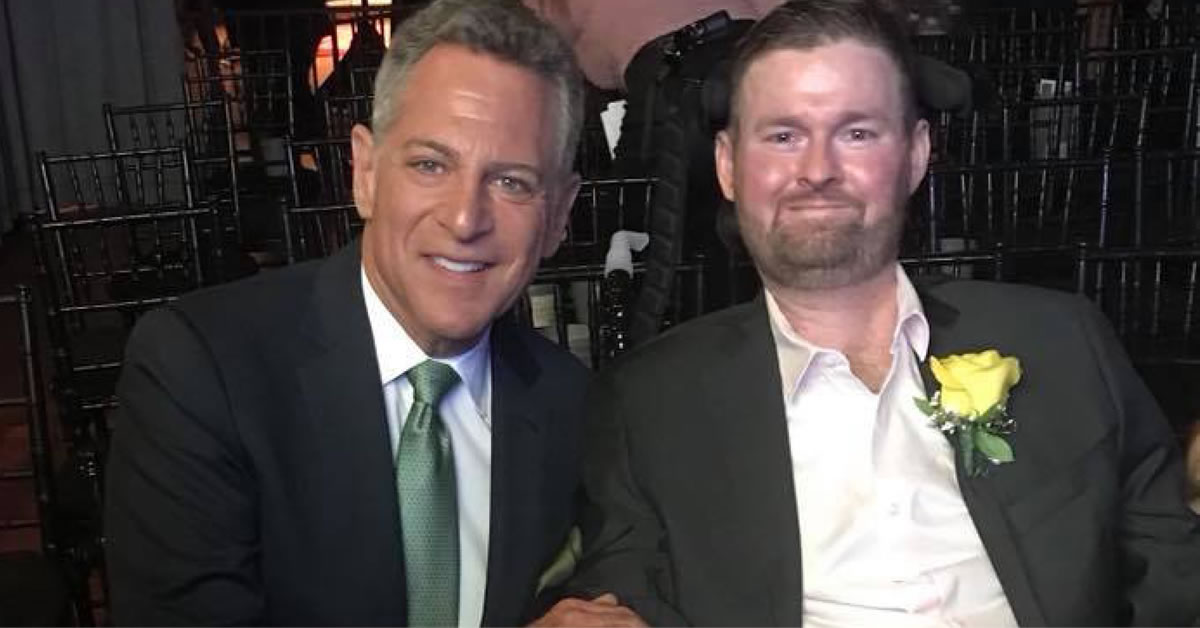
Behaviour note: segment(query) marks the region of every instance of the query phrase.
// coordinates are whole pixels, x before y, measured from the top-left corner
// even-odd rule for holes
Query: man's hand
[[[629,608],[621,606],[616,596],[610,593],[606,593],[589,601],[576,598],[568,598],[560,601],[542,617],[530,625],[534,628],[560,626],[577,627],[626,627],[630,628],[647,626],[644,620]]]

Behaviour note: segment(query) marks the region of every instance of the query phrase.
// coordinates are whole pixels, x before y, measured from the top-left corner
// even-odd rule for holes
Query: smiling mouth
[[[434,264],[441,268],[454,273],[475,273],[486,269],[489,265],[483,262],[454,260],[449,258],[438,256],[432,256],[431,258]]]
[[[847,204],[795,204],[787,207],[787,209],[795,211],[816,210],[849,210],[855,208],[851,205]]]

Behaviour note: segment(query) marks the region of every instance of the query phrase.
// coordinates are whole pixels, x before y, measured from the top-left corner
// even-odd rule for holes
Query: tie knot
[[[420,402],[436,406],[444,395],[459,381],[459,377],[451,366],[432,360],[427,360],[410,370],[407,374],[414,390],[415,399]]]

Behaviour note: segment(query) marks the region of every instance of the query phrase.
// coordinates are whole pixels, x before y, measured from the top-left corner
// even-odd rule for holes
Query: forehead
[[[850,38],[808,49],[781,49],[767,52],[750,64],[740,85],[737,96],[742,115],[764,114],[782,109],[813,110],[854,108],[874,110],[898,116],[904,112],[900,73],[896,63],[881,49]]]
[[[553,134],[553,113],[554,91],[549,82],[533,71],[488,54],[475,52],[463,46],[439,43],[412,65],[396,101],[396,126],[434,131],[438,125],[451,125],[475,132],[485,132],[505,141],[521,139],[543,142]]]
[[[447,43],[440,43],[432,47],[409,68],[407,86],[427,88],[442,86],[471,85],[480,88],[514,93],[533,89],[540,95],[549,87],[548,82],[532,70],[485,52],[478,52],[463,45]]]

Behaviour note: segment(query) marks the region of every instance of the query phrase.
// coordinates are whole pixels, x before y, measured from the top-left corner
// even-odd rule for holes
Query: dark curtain
[[[55,154],[104,150],[106,146],[101,107],[105,101],[121,105],[177,102],[182,99],[180,78],[183,68],[183,49],[172,1],[160,0],[4,0],[0,5],[0,234],[9,231],[17,215],[28,213],[43,203],[34,155],[40,150]]]

